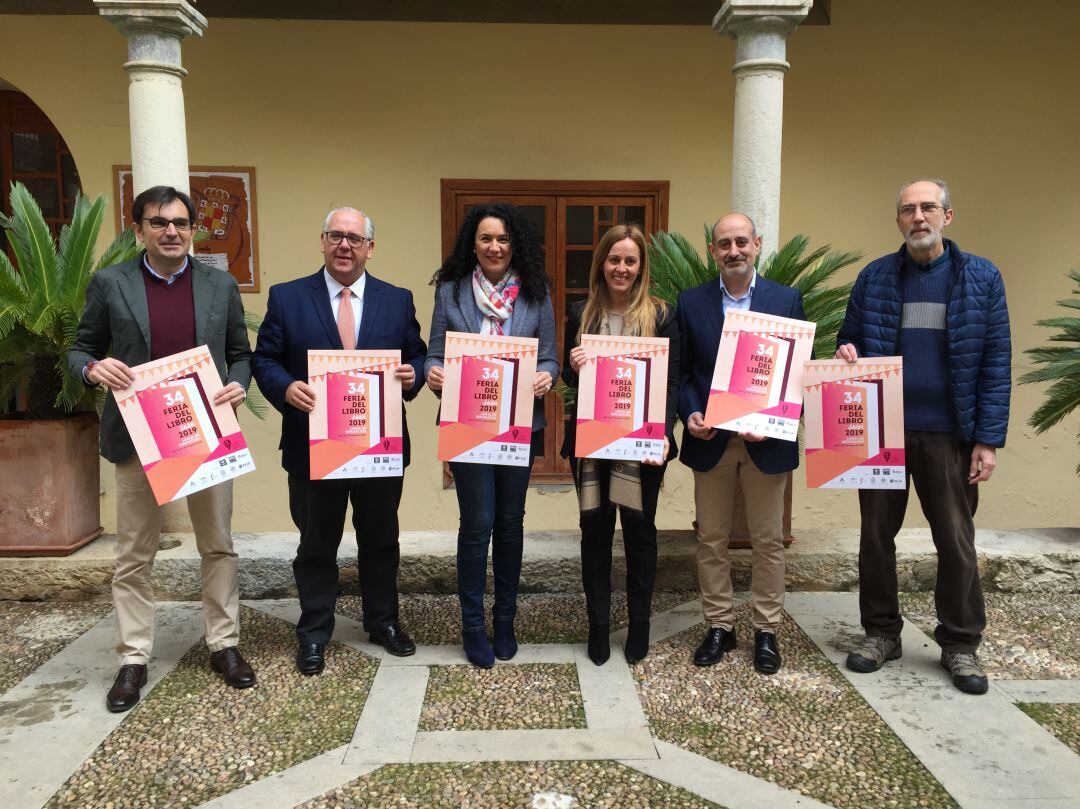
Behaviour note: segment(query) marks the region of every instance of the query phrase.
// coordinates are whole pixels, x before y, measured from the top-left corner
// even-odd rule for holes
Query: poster
[[[402,393],[400,381],[393,373],[401,361],[400,350],[308,350],[308,383],[315,391],[315,408],[309,415],[310,475],[311,480],[403,476]]]
[[[208,348],[201,346],[193,349],[133,367],[134,383],[126,390],[112,392],[157,501],[161,505],[253,471],[255,467],[232,406],[228,404],[213,405],[213,397],[223,386]]]
[[[662,462],[665,431],[669,338],[624,337],[581,335],[581,345],[587,356],[579,372],[577,399],[576,456],[601,459]]]
[[[734,310],[725,317],[704,420],[708,426],[738,432],[751,432],[778,439],[796,441],[802,405],[802,371],[804,363],[811,358],[816,324],[809,322],[749,311]]]
[[[197,259],[210,266],[232,274],[237,281],[241,292],[259,292],[259,284],[255,175],[254,167],[220,167],[194,166],[189,169],[190,194],[196,209],[193,250]],[[118,203],[118,229],[130,228],[130,214],[133,197],[133,178],[130,166],[114,166],[114,178]]]
[[[854,364],[841,359],[807,362],[804,371],[805,442],[807,487],[811,488],[870,489],[904,489],[905,471],[902,361],[900,357],[859,358]]]
[[[438,460],[476,463],[527,466],[529,461],[538,339],[530,338],[447,332],[444,357],[444,381],[440,408]]]

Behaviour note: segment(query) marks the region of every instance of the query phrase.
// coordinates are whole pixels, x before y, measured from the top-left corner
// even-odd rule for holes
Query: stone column
[[[732,209],[748,214],[754,220],[763,239],[762,253],[765,257],[778,249],[784,76],[790,66],[786,60],[786,39],[810,11],[812,0],[726,0],[714,19],[713,28],[717,33],[730,35],[736,41],[736,55],[733,70],[736,78],[732,170]]]
[[[100,14],[116,26],[128,41],[128,60],[123,66],[129,77],[129,111],[133,189],[136,194],[154,185],[171,185],[187,193],[189,189],[187,139],[182,80],[188,73],[181,65],[181,40],[188,35],[201,36],[208,22],[187,0],[94,0]]]

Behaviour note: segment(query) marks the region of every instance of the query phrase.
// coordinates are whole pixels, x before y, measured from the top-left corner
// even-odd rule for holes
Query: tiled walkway
[[[515,659],[497,666],[546,664],[575,671],[585,727],[480,730],[420,730],[432,667],[459,666],[466,662],[457,646],[422,645],[414,657],[394,658],[367,642],[358,621],[339,615],[335,638],[379,663],[351,739],[301,763],[240,784],[202,803],[197,788],[155,792],[151,803],[92,784],[94,775],[73,776],[88,757],[107,755],[127,716],[106,713],[102,700],[115,668],[112,652],[112,619],[108,615],[0,697],[0,808],[15,809],[55,805],[128,805],[287,808],[310,803],[321,806],[397,806],[398,802],[364,804],[354,800],[379,773],[451,772],[467,782],[469,772],[484,772],[485,762],[518,762],[527,768],[541,762],[569,762],[535,776],[536,788],[504,797],[432,791],[432,784],[401,783],[443,806],[531,806],[712,805],[733,808],[889,805],[886,795],[844,796],[823,801],[748,773],[742,763],[696,752],[657,737],[655,693],[643,704],[649,670],[627,665],[621,654],[622,632],[613,634],[611,661],[594,667],[581,644],[523,644]],[[1015,703],[1080,703],[1080,680],[993,679],[991,693],[978,698],[955,691],[937,661],[937,645],[912,623],[905,627],[903,659],[872,675],[851,674],[842,667],[846,646],[858,630],[856,596],[844,593],[792,593],[786,611],[809,640],[805,654],[820,658],[820,670],[800,670],[799,654],[792,654],[789,686],[854,691],[880,718],[880,735],[894,734],[919,762],[942,797],[937,804],[973,808],[1080,807],[1080,757]],[[201,638],[199,605],[172,603],[159,605],[156,656],[140,710],[153,710],[153,689]],[[665,650],[701,623],[699,605],[692,600],[654,616],[650,665],[663,667]],[[589,777],[628,783],[627,799],[610,790],[567,792],[539,787],[571,783],[576,766]],[[294,600],[248,602],[247,607],[280,621],[295,622],[299,612]],[[473,686],[488,690],[477,699],[503,700],[498,679],[478,674]],[[846,753],[838,742],[830,763],[807,759],[807,767],[843,767]],[[700,689],[714,687],[713,672],[700,670]],[[162,725],[160,738],[145,743],[169,746],[170,728]],[[753,687],[772,688],[781,680],[749,680]],[[236,764],[222,765],[219,780],[228,780]],[[503,770],[517,781],[524,778],[508,763]],[[770,693],[771,701],[788,699],[781,688]],[[159,784],[173,777],[172,772],[152,775]],[[296,717],[293,732],[304,733],[303,720]],[[222,687],[222,701],[236,698]],[[597,762],[592,770],[572,763]],[[425,806],[420,798],[402,805]]]

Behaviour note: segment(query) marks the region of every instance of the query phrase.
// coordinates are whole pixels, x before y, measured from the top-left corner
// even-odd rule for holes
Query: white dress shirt
[[[363,308],[363,297],[366,284],[366,270],[349,288],[351,293],[350,302],[353,310],[355,327],[357,331],[356,336],[358,337]],[[333,277],[324,267],[324,277],[327,287],[335,323],[337,319],[341,299],[341,292],[345,287]]]

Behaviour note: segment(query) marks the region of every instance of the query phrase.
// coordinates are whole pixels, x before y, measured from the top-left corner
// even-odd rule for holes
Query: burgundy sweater
[[[171,284],[152,275],[143,263],[143,275],[149,316],[150,336],[150,359],[154,360],[194,348],[196,344],[194,306],[192,286],[192,269],[190,262],[178,278]]]

